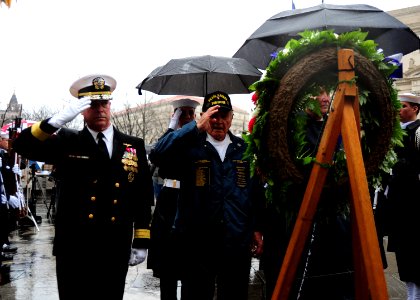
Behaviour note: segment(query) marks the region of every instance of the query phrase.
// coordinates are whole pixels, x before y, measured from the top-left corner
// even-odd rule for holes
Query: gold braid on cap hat
[[[79,98],[88,96],[92,100],[112,100],[112,95],[111,97],[112,92],[110,91],[110,87],[105,85],[105,79],[101,77],[97,77],[92,80],[92,86],[90,86],[86,88],[81,89],[78,94]]]

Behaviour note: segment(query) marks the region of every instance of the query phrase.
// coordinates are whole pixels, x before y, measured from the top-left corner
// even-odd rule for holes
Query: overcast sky
[[[103,73],[113,76],[117,81],[117,88],[114,93],[113,108],[120,106],[128,101],[134,105],[143,101],[144,97],[158,99],[163,98],[146,91],[141,97],[135,87],[155,68],[164,64],[171,59],[201,55],[232,56],[244,42],[265,20],[282,11],[291,9],[292,0],[214,0],[210,1],[190,0],[74,0],[70,1],[54,0],[13,0],[10,9],[4,3],[0,8],[1,51],[0,68],[0,109],[5,109],[14,92],[24,109],[30,110],[34,107],[45,105],[53,107],[61,107],[73,98],[68,91],[72,82],[79,78],[92,73]],[[403,0],[395,1],[387,0],[355,1],[336,0],[323,2],[333,4],[368,4],[386,11],[419,5],[418,0]],[[250,96],[234,97],[234,105],[250,110],[251,105]],[[296,8],[304,8],[320,4],[323,1],[294,0]]]

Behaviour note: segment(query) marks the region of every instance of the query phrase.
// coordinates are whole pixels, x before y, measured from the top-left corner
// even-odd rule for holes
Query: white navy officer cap
[[[191,107],[195,109],[200,103],[198,101],[190,99],[191,98],[182,98],[184,99],[180,99],[172,101],[171,103],[174,109],[181,107]]]
[[[411,93],[404,93],[402,94],[398,94],[398,97],[399,101],[404,102],[408,102],[418,104],[420,105],[420,96],[417,96]]]
[[[92,100],[112,100],[112,93],[116,87],[116,80],[112,77],[108,75],[100,74],[91,74],[83,77],[77,80],[72,84],[70,88],[70,92],[74,97],[79,99],[84,97],[88,97]]]

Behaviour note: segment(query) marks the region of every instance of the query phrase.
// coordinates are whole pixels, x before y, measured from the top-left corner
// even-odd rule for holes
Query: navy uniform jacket
[[[84,248],[83,255],[89,255],[89,250],[93,256],[98,248],[114,257],[119,257],[127,264],[130,254],[131,245],[135,248],[147,248],[150,236],[149,227],[151,216],[151,209],[150,205],[153,201],[153,189],[151,176],[147,161],[144,143],[142,139],[123,134],[114,128],[113,151],[112,157],[109,161],[100,160],[97,144],[86,127],[81,132],[62,128],[55,134],[51,134],[57,129],[48,124],[48,119],[22,131],[14,142],[13,147],[16,152],[29,159],[53,164],[56,168],[59,194],[56,206],[54,253],[56,255],[76,253],[80,252],[80,247]]]

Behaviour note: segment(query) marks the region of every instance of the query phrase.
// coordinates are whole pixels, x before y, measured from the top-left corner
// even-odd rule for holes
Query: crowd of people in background
[[[211,92],[204,97],[199,119],[196,110],[200,103],[187,97],[172,102],[173,112],[166,132],[161,136],[147,157],[144,140],[121,133],[110,121],[110,109],[116,82],[111,76],[99,74],[82,77],[71,85],[70,92],[76,98],[62,111],[23,130],[13,142],[13,149],[24,158],[54,164],[58,190],[53,254],[56,258],[56,274],[60,299],[81,299],[80,295],[93,298],[122,299],[128,268],[146,261],[154,276],[159,278],[161,300],[176,300],[180,293],[182,300],[211,299],[247,299],[251,259],[259,257],[266,282],[266,299],[270,298],[274,290],[293,228],[293,221],[284,219],[284,214],[265,199],[265,181],[257,175],[251,177],[250,162],[244,158],[246,142],[230,132],[234,112],[229,95],[222,91]],[[384,217],[380,219],[381,236],[389,236],[388,251],[395,252],[400,279],[407,284],[408,299],[420,299],[420,261],[413,231],[420,224],[416,215],[420,208],[417,194],[420,189],[420,97],[412,94],[400,94],[401,107],[400,114],[401,125],[405,132],[403,147],[396,147],[398,161],[387,178],[375,213]],[[316,214],[292,290],[292,296],[301,299],[354,299],[355,275],[352,254],[352,240],[349,210],[336,208],[352,195],[347,184],[329,184],[321,194],[320,209]],[[10,165],[7,155],[8,146],[2,144],[0,154],[0,235],[1,259],[6,260],[19,249],[10,243],[8,237],[16,221],[13,217],[20,206],[18,197],[10,192],[8,180],[22,175],[18,165]],[[295,116],[306,123],[306,153],[316,154],[331,104],[331,92],[322,87],[313,99],[317,100],[317,109],[304,109]],[[310,172],[309,164],[303,183],[288,188],[287,198],[296,200],[295,214],[299,207]],[[64,127],[80,114],[84,115],[85,127],[78,132]],[[340,140],[336,149],[344,148]],[[75,285],[74,273],[78,279]]]
[[[22,213],[24,204],[20,198],[19,190],[17,189],[18,185],[17,178],[22,176],[22,172],[19,165],[13,160],[13,155],[9,151],[9,142],[10,140],[8,135],[2,135],[0,143],[0,195],[1,199],[0,208],[0,250],[1,254],[0,259],[0,266],[3,261],[11,260],[19,248],[10,242],[9,236],[11,232],[17,229],[18,221]]]

